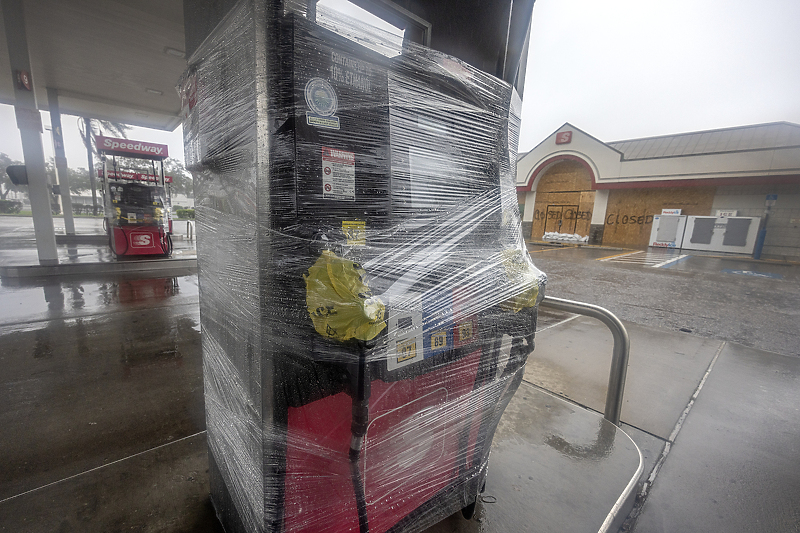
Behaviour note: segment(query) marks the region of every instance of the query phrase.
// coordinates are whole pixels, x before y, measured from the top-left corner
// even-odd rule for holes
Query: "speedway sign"
[[[127,139],[113,138],[95,135],[95,139],[97,148],[100,153],[125,157],[153,159],[162,160],[168,157],[168,145],[129,140]]]

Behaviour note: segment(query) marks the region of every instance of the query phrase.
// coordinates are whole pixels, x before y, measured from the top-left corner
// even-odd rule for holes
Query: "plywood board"
[[[648,245],[654,215],[660,214],[662,209],[681,208],[682,214],[701,216],[710,215],[716,187],[684,187],[675,188],[622,189],[610,191],[608,200],[603,237],[603,244],[611,244],[637,246],[644,246]]]
[[[563,233],[576,233],[582,236],[589,235],[595,192],[591,190],[591,179],[587,171],[580,163],[573,161],[562,161],[549,168],[536,185],[536,198],[531,236],[531,240],[541,240],[545,231],[559,231]]]
[[[592,186],[591,179],[586,169],[578,162],[567,160],[555,164],[547,170],[544,175],[539,181],[536,187],[537,194],[549,192],[561,192],[568,191],[570,192],[591,190]]]
[[[582,236],[588,236],[592,217],[592,211],[594,204],[595,191],[584,191],[580,192],[537,193],[535,205],[533,224],[531,236],[531,240],[541,240],[545,231],[559,231],[560,226],[560,233],[576,233]],[[560,219],[561,225],[557,224]]]

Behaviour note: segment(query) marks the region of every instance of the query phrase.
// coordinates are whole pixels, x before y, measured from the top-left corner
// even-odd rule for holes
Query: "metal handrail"
[[[558,310],[574,313],[595,318],[604,323],[611,331],[614,340],[614,344],[605,407],[604,417],[615,425],[619,426],[630,348],[630,339],[624,326],[614,314],[604,308],[592,304],[545,296],[540,305]]]

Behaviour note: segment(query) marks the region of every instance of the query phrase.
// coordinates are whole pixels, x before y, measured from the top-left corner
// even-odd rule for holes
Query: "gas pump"
[[[501,414],[521,381],[527,355],[533,348],[536,306],[543,296],[545,276],[532,265],[522,239],[514,182],[520,101],[509,85],[447,54],[406,43],[401,54],[390,58],[331,29],[352,23],[317,11],[316,18],[299,8],[268,14],[259,2],[242,1],[194,54],[180,87],[184,105],[184,132],[188,166],[195,176],[205,386],[212,501],[226,531],[341,532],[381,533],[419,530],[460,509],[469,517],[485,480],[492,438]]]
[[[173,178],[164,175],[163,160],[168,157],[168,146],[158,144],[99,136],[94,136],[103,164],[102,169],[98,169],[103,191],[105,216],[104,225],[109,237],[109,247],[116,257],[126,256],[171,255],[172,249],[171,233],[172,229],[170,184]],[[125,161],[132,159],[150,161],[150,171],[125,168]]]

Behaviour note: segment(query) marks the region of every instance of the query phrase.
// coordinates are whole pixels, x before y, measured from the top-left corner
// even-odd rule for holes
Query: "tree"
[[[89,177],[88,169],[82,167],[77,169],[68,168],[69,178],[69,188],[71,193],[79,193],[91,190],[91,183]]]
[[[182,194],[193,199],[193,179],[191,174],[186,169],[183,163],[179,160],[168,158],[164,162],[165,175],[172,176],[173,180],[172,189],[176,194]]]
[[[111,121],[95,119],[90,119],[82,117],[78,119],[78,126],[83,142],[87,149],[87,153],[90,152],[99,158],[99,153],[97,149],[94,137],[96,135],[108,135],[127,139],[127,133],[132,127],[125,124]],[[89,125],[89,135],[87,140],[87,122]]]
[[[90,190],[91,186],[87,169],[83,168],[74,169],[72,168],[67,168],[70,194],[78,193],[85,191]],[[56,170],[54,160],[55,159],[51,158],[46,162],[46,172],[50,183],[55,184],[56,182]]]
[[[78,126],[85,146],[87,150],[87,158],[89,178],[91,186],[95,215],[100,207],[97,201],[96,190],[96,185],[94,173],[94,156],[99,154],[96,145],[95,135],[98,134],[94,127],[97,126],[100,134],[102,134],[104,128],[113,134],[119,137],[127,138],[127,131],[132,128],[125,124],[104,120],[85,118],[81,117],[78,121]]]
[[[0,152],[0,200],[5,200],[12,190],[17,191],[19,190],[17,186],[12,183],[6,172],[6,168],[11,165],[22,165],[23,163],[12,159],[6,154]]]

